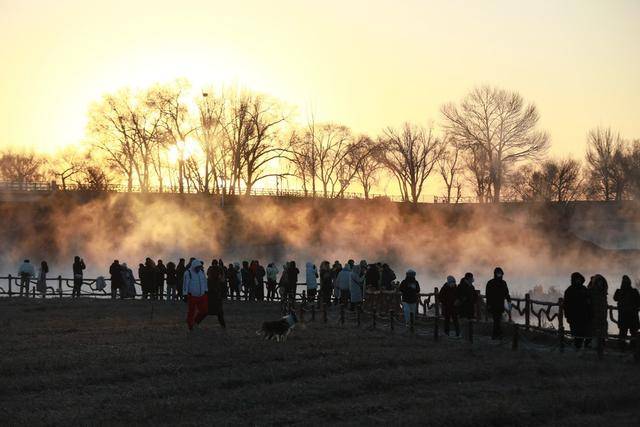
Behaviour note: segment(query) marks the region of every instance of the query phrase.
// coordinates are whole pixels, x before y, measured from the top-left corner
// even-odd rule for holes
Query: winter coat
[[[455,305],[457,289],[457,285],[453,284],[445,283],[441,288],[438,294],[438,298],[441,304],[444,313],[455,312]]]
[[[307,289],[313,290],[317,289],[317,279],[318,275],[317,271],[316,266],[311,263],[312,262],[307,262],[306,265],[306,283]]]
[[[360,266],[356,265],[351,273],[351,277],[349,289],[350,293],[350,301],[353,303],[357,303],[362,302],[363,298],[363,291],[364,277],[360,273]]]
[[[608,311],[607,292],[607,284],[605,279],[600,275],[595,275],[589,284],[588,289],[589,296],[591,307],[591,315],[589,328],[591,336],[596,337],[606,337],[608,333],[607,315]]]
[[[474,286],[464,277],[460,282],[456,289],[456,305],[460,318],[474,318],[475,314],[476,292]]]
[[[110,267],[109,270],[111,282],[111,289],[122,289],[124,286],[124,281],[122,275],[122,269],[120,264],[113,262]]]
[[[380,284],[380,271],[376,265],[372,265],[366,270],[365,281],[367,287],[379,288]]]
[[[74,276],[82,276],[83,274],[83,270],[85,270],[86,266],[83,260],[81,260],[77,262],[74,261],[72,268]]]
[[[204,272],[202,269],[198,269],[198,267],[203,265],[203,262],[199,260],[194,260],[190,268],[185,274],[185,278],[184,282],[183,287],[184,294],[190,294],[197,297],[201,296],[208,292],[207,280]]]
[[[494,314],[502,314],[505,310],[505,301],[511,301],[507,284],[502,278],[495,277],[487,282],[485,294],[486,295],[487,311]]]
[[[274,265],[270,266],[267,266],[266,270],[267,280],[270,281],[277,282],[277,274],[279,273],[279,269]]]
[[[351,279],[351,271],[345,266],[341,271],[336,278],[334,285],[338,290],[346,291],[350,289]]]
[[[399,286],[399,290],[402,295],[402,302],[409,304],[417,304],[420,292],[420,288],[419,284],[415,279],[415,278],[410,276],[404,279]]]
[[[396,281],[396,276],[394,272],[389,268],[383,268],[381,275],[381,287],[386,290],[391,290],[393,286],[392,284],[395,279]]]
[[[46,293],[47,289],[46,281],[47,271],[47,270],[41,268],[39,274],[36,286],[38,292],[42,293]]]
[[[619,328],[628,328],[632,330],[636,330],[640,328],[640,323],[638,311],[640,307],[640,294],[638,290],[630,287],[626,288],[617,289],[614,294],[614,299],[617,303],[618,310]]]
[[[23,262],[20,266],[18,272],[19,277],[24,277],[31,278],[35,276],[35,269],[33,265],[29,262]]]
[[[590,303],[588,290],[583,284],[577,283],[572,283],[565,291],[563,301],[563,306],[564,314],[570,324],[581,325],[585,325],[589,322],[590,314]]]

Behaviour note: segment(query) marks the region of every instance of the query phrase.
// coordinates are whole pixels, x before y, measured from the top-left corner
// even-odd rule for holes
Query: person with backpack
[[[410,269],[406,272],[406,276],[399,286],[399,292],[401,293],[404,318],[406,325],[410,327],[412,314],[413,314],[413,321],[417,316],[417,304],[419,299],[420,289],[419,283],[416,279],[416,272]]]
[[[615,291],[613,299],[617,302],[619,335],[621,347],[626,348],[627,331],[630,333],[632,346],[636,345],[636,340],[640,326],[640,321],[638,311],[640,308],[640,294],[638,289],[633,288],[629,276],[624,274],[620,288]]]
[[[507,284],[503,278],[504,272],[499,266],[494,269],[494,278],[487,282],[485,294],[486,296],[487,311],[491,314],[493,320],[492,339],[498,339],[502,337],[501,323],[503,314],[505,311],[505,303],[510,304],[511,300]]]

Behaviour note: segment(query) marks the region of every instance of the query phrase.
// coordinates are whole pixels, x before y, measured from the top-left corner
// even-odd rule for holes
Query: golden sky
[[[88,104],[106,92],[125,86],[140,87],[185,76],[196,85],[234,84],[265,92],[298,106],[298,115],[303,119],[313,110],[317,120],[336,120],[364,132],[378,133],[383,127],[409,120],[423,123],[440,122],[439,108],[445,102],[458,100],[473,86],[487,83],[519,91],[527,100],[535,102],[541,111],[541,125],[551,133],[554,154],[582,157],[586,130],[597,125],[610,125],[629,138],[640,138],[640,1],[604,0],[469,1],[251,0],[173,0],[0,0],[0,147],[25,146],[47,151],[83,140]]]

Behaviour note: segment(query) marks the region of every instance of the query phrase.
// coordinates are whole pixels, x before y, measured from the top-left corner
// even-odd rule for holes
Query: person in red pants
[[[187,323],[190,331],[193,329],[194,325],[199,324],[208,314],[208,293],[207,280],[203,268],[203,262],[200,260],[194,260],[190,268],[185,274],[184,279],[183,290],[187,297],[188,306]]]

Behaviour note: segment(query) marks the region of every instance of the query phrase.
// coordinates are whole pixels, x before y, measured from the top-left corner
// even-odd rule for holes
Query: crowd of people
[[[137,273],[143,299],[162,300],[184,300],[189,304],[187,322],[190,330],[208,315],[216,315],[221,326],[225,327],[223,300],[272,301],[295,297],[301,273],[294,260],[287,262],[279,268],[274,262],[265,267],[257,260],[225,264],[222,259],[214,259],[206,269],[202,261],[191,257],[188,262],[182,257],[177,263],[146,258],[145,262],[139,264]],[[403,280],[398,283],[396,274],[388,264],[379,262],[370,264],[363,260],[358,263],[351,259],[345,263],[323,261],[318,269],[312,262],[306,262],[302,285],[306,287],[306,298],[309,303],[342,304],[352,310],[361,310],[366,291],[391,291],[400,293],[404,320],[408,323],[416,316],[420,295],[420,287],[414,270],[408,270]],[[592,338],[607,336],[608,281],[600,274],[594,275],[587,286],[585,277],[577,272],[572,274],[570,286],[564,292],[563,309],[577,349],[590,346]],[[450,335],[452,325],[456,336],[460,335],[459,319],[474,319],[477,315],[478,293],[474,286],[474,275],[468,271],[458,283],[453,276],[448,276],[437,296],[444,321],[444,333]],[[640,293],[632,285],[631,280],[626,274],[613,297],[618,307],[618,323],[621,342],[630,334],[635,340],[640,328],[638,313],[640,306]],[[511,310],[511,299],[503,270],[498,266],[485,288],[486,310],[493,320],[492,339],[502,338],[502,321],[504,313]],[[133,298],[137,296],[135,275],[127,265],[115,259],[109,268],[112,298]],[[36,290],[46,294],[46,276],[49,271],[47,263],[43,260],[37,275],[34,267],[27,258],[19,267],[20,295],[28,294],[30,281],[37,277]],[[79,297],[86,266],[83,259],[76,255],[73,264],[73,298]]]

